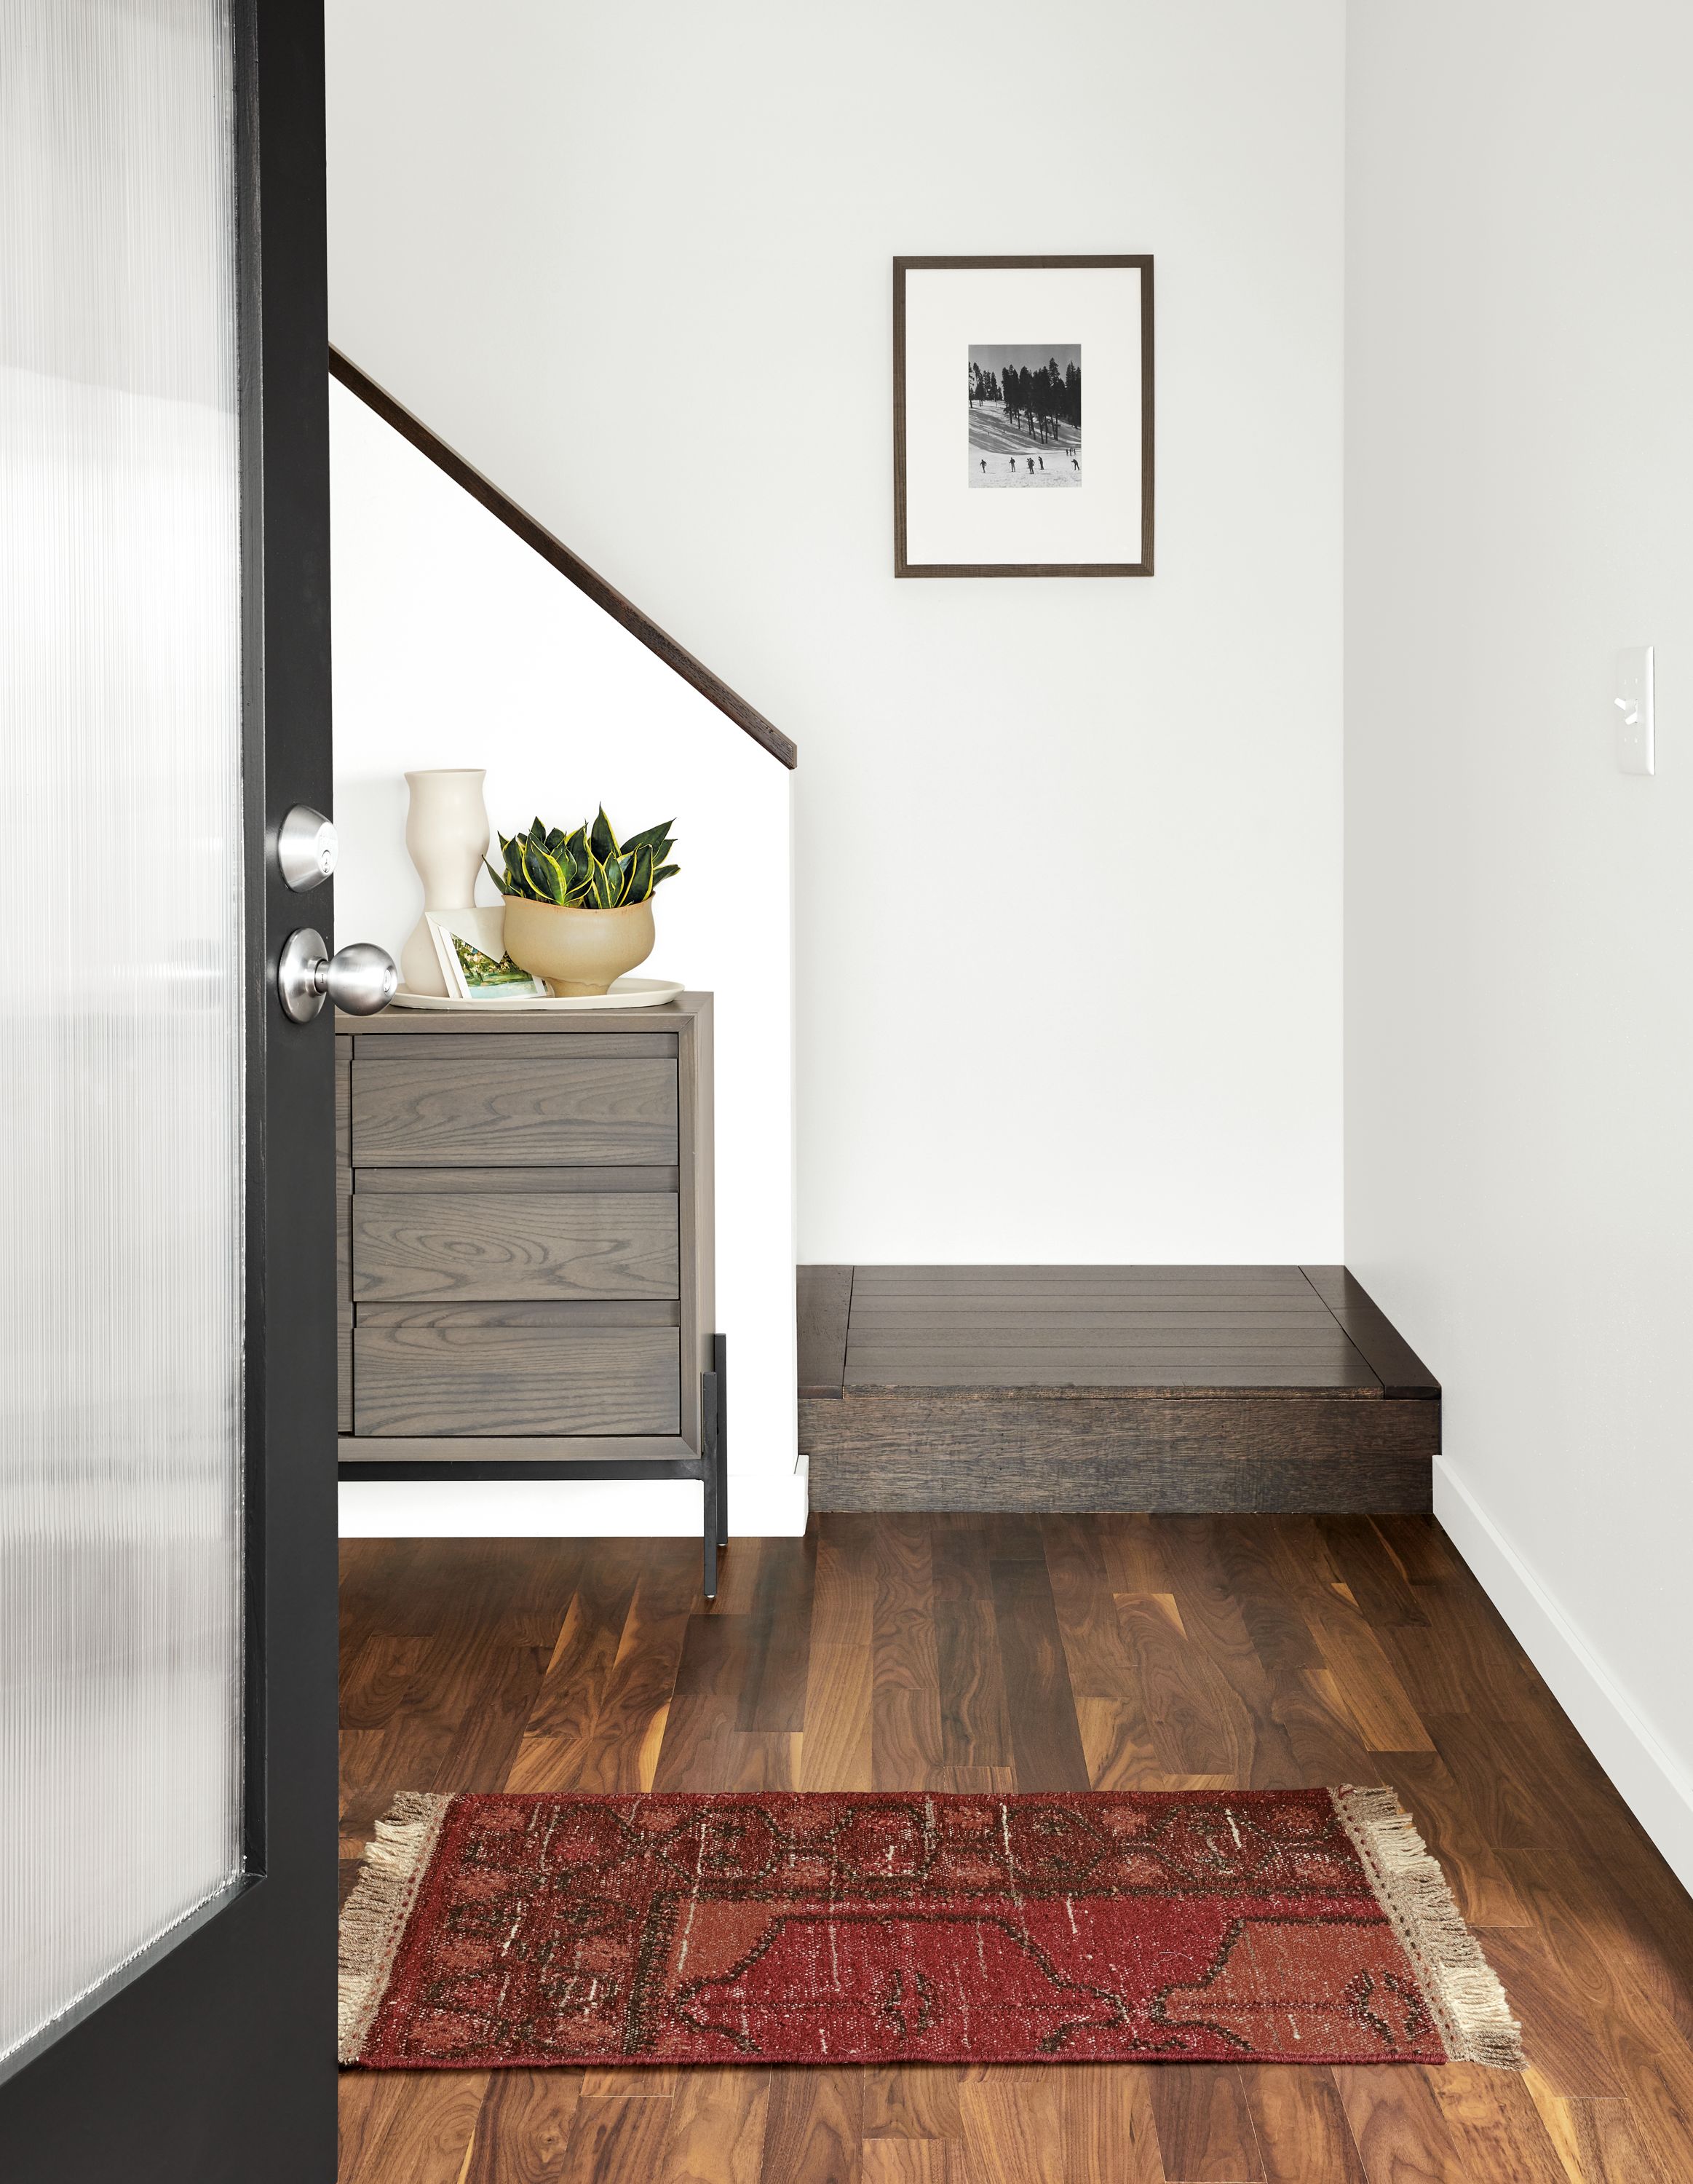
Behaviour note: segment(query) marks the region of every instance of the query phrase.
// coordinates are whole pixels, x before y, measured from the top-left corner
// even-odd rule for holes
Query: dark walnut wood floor
[[[357,1542],[343,1547],[344,1820],[348,1876],[374,1819],[398,1789],[1050,1788],[1393,1783],[1417,1814],[1518,2005],[1533,2067],[1524,2077],[1474,2069],[1086,2066],[343,2075],[342,2184],[1682,2184],[1693,2176],[1693,1909],[1432,1520],[1417,1518],[823,1516],[807,1540],[735,1541],[714,1611],[699,1599],[694,1542]]]

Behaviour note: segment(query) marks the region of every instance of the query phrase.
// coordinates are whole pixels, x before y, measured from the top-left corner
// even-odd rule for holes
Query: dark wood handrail
[[[328,352],[329,373],[563,576],[569,580],[766,749],[790,769],[797,766],[797,746],[707,667],[494,485],[331,345]]]

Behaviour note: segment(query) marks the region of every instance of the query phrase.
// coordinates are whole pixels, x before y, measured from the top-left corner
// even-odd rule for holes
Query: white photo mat
[[[966,261],[942,265],[896,259],[896,563],[897,574],[985,573],[1011,568],[1033,572],[1150,573],[1150,481],[1142,460],[1150,421],[1150,259],[1030,264]],[[1083,389],[1080,489],[1055,492],[973,491],[969,484],[967,364],[972,344],[1079,345]]]

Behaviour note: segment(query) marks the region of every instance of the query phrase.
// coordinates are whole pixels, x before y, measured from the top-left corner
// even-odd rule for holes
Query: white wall
[[[1009,0],[874,0],[848,8],[747,0],[592,8],[540,0],[328,0],[331,337],[797,739],[799,1255],[812,1261],[1285,1261],[1338,1257],[1340,1238],[1339,717],[1342,0],[1085,0],[1039,26]],[[1158,573],[1150,582],[892,579],[889,265],[896,253],[1153,252],[1158,322]]]
[[[376,939],[397,954],[421,911],[421,887],[404,849],[407,769],[482,764],[490,816],[507,833],[537,813],[570,825],[602,801],[623,832],[674,816],[680,872],[655,898],[658,942],[641,975],[673,978],[715,993],[717,1323],[730,1341],[730,1513],[736,1532],[799,1532],[805,1525],[804,1476],[796,1468],[793,1226],[790,773],[340,386],[331,387],[338,938]],[[654,1534],[698,1530],[701,1489],[688,1483],[343,1482],[342,1532],[381,1535]]]
[[[1686,238],[1693,153],[1683,107],[1693,67],[1693,13],[1672,0],[1617,0],[1608,8],[1534,0],[1362,0],[1350,20],[1347,457],[1347,1260],[1443,1380],[1446,1405],[1439,1511],[1617,1783],[1686,1881],[1693,1885],[1693,1686],[1687,1677],[1687,1547],[1693,1517],[1684,1375],[1693,1308],[1693,1142],[1688,1106],[1693,1042],[1693,298]],[[1654,780],[1615,770],[1612,701],[1616,649],[1646,642],[1657,649],[1660,764]]]

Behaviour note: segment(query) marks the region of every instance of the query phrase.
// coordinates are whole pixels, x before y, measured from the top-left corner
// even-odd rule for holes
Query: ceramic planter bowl
[[[503,945],[517,967],[544,979],[555,997],[604,994],[615,979],[634,969],[651,954],[655,938],[652,899],[611,910],[569,907],[506,895]]]

